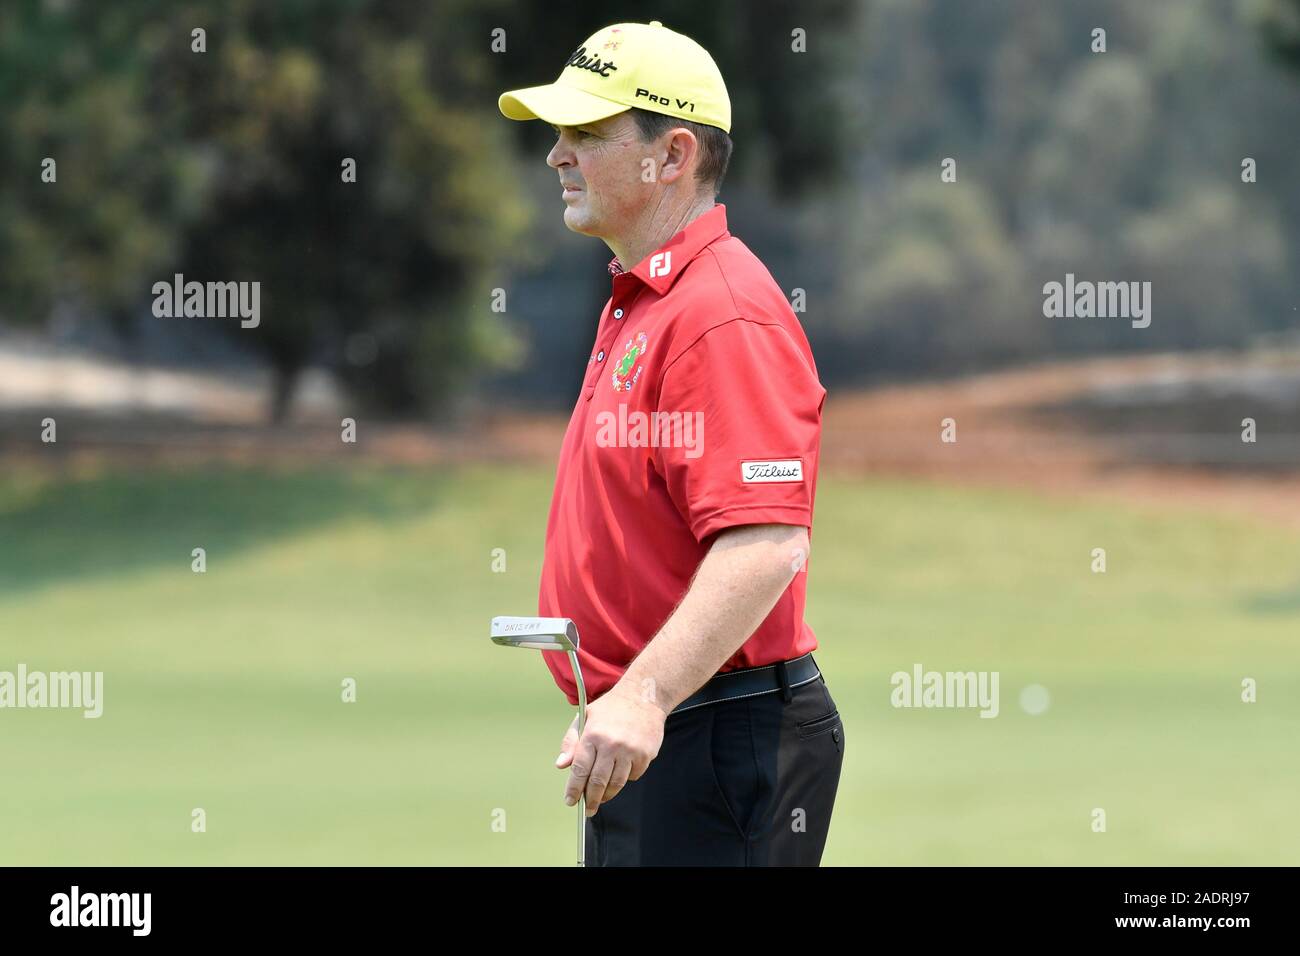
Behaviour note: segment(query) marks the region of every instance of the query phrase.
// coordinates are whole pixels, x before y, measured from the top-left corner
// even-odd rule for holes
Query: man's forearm
[[[722,531],[700,565],[684,597],[656,635],[631,664],[618,684],[622,692],[632,692],[653,702],[667,713],[707,682],[761,624],[807,559],[808,543],[806,528],[788,525],[750,525]]]

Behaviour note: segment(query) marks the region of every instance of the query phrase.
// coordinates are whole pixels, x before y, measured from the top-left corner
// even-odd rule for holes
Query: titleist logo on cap
[[[587,57],[585,46],[580,46],[567,60],[565,66],[589,70],[603,77],[609,77],[609,71],[616,71],[618,67],[611,61],[603,61],[597,57]]]
[[[803,482],[801,459],[789,460],[741,461],[742,481],[746,483],[755,482]]]

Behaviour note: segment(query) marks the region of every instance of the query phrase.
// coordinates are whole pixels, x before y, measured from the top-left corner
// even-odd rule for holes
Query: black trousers
[[[823,676],[792,690],[789,703],[777,692],[719,702],[668,715],[661,749],[640,780],[631,781],[586,822],[586,866],[818,866],[828,834],[843,759],[844,728]]]

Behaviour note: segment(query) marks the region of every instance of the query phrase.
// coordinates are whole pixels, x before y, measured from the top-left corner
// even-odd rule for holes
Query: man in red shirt
[[[580,636],[580,660],[591,702],[581,740],[574,720],[555,766],[569,769],[565,803],[586,797],[588,865],[817,865],[823,853],[843,758],[843,724],[811,652],[818,642],[803,618],[824,397],[807,339],[782,291],[755,255],[727,230],[726,207],[714,202],[731,152],[729,99],[718,68],[703,47],[656,22],[619,24],[599,30],[569,57],[556,83],[503,93],[499,109],[512,120],[541,119],[556,128],[557,141],[546,160],[562,182],[565,224],[573,231],[602,239],[611,250],[612,295],[602,311],[585,379],[564,439],[547,528],[538,614],[575,620]],[[563,655],[543,655],[558,685],[576,706],[576,688]]]

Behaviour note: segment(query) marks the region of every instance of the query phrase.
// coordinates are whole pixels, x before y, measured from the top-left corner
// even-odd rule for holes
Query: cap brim
[[[575,88],[558,84],[550,84],[506,92],[499,97],[498,106],[503,115],[512,120],[527,120],[538,119],[560,126],[572,126],[593,122],[627,111],[630,107]]]

